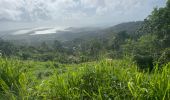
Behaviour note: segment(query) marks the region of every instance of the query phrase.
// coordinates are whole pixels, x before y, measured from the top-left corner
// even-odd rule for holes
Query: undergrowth
[[[110,61],[106,60],[95,62],[71,65],[67,65],[57,64],[57,66],[55,62],[45,62],[45,63],[29,61],[22,61],[10,59],[0,59],[0,99],[5,100],[35,100],[39,99],[40,100],[44,99],[45,100],[59,100],[57,99],[66,100],[78,100],[83,99],[87,100],[91,99],[102,100],[113,100],[111,99],[118,100],[137,100],[135,99],[142,100],[146,99],[151,100],[166,100],[170,99],[170,64],[165,65],[160,70],[159,66],[155,66],[154,70],[151,72],[146,72],[138,71],[136,65],[130,61],[126,60],[114,60]]]

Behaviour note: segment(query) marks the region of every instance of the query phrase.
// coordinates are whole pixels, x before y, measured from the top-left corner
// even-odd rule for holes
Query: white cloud
[[[129,17],[134,16],[138,13],[141,17],[142,18],[150,13],[150,12],[154,6],[159,5],[165,3],[165,0],[164,1],[160,0],[0,0],[0,19],[21,20],[30,20],[34,21],[41,20],[55,20],[59,22],[70,22],[81,21],[81,20],[85,22],[86,21],[90,20],[91,21],[97,22],[100,20],[105,21],[111,20],[111,18],[120,18],[121,15],[123,20],[127,18],[125,17]],[[134,17],[133,20],[138,19],[140,19],[138,17]],[[127,15],[123,17],[122,15]]]
[[[19,16],[22,12],[19,10],[22,5],[23,1],[22,3],[22,0],[16,0],[18,1],[14,0],[0,0],[0,19],[3,18],[7,19],[18,20],[19,18]]]

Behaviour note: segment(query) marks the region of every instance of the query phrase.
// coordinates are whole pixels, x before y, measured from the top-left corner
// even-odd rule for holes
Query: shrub
[[[147,56],[138,55],[134,56],[133,60],[134,60],[139,68],[140,69],[149,69],[151,71],[153,68],[153,57],[151,56]]]

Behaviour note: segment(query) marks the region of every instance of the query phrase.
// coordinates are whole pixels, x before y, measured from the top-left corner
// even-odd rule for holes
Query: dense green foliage
[[[129,100],[136,99],[147,99],[151,100],[160,99],[166,100],[170,98],[170,86],[169,88],[170,82],[169,78],[170,72],[170,64],[165,65],[162,69],[157,69],[158,67],[157,65],[152,72],[139,72],[135,64],[128,60],[105,60],[98,62],[94,62],[75,65],[69,65],[57,64],[53,62],[49,62],[43,63],[41,62],[23,61],[12,60],[8,59],[9,60],[0,59],[0,99],[13,100],[17,99],[18,100],[23,100],[52,99],[95,99],[101,100],[104,99],[125,99]]]

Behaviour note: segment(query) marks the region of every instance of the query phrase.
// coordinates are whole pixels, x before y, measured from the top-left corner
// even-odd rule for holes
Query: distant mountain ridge
[[[51,28],[44,28],[33,30],[35,29],[30,29],[30,31],[25,31],[25,33],[23,34],[16,33],[23,30],[18,30],[4,31],[0,33],[1,38],[5,39],[6,40],[16,42],[22,44],[33,44],[40,43],[46,41],[48,41],[47,42],[56,40],[63,41],[71,41],[75,39],[84,39],[86,40],[91,38],[95,38],[99,36],[108,37],[110,33],[111,34],[115,34],[121,31],[125,31],[129,34],[133,34],[143,23],[142,21],[137,21],[135,22],[131,22],[123,23],[116,25],[112,27],[104,28],[106,29],[101,28],[87,27],[79,28],[69,27],[65,29],[56,31],[54,30],[53,29],[53,33],[49,34],[38,34],[32,35],[37,31],[41,32],[45,31],[49,31],[47,30]],[[16,34],[18,35],[14,35],[14,33]],[[27,30],[29,29],[24,29]]]
[[[140,26],[145,22],[141,21],[136,21],[132,22],[128,22],[119,24],[109,28],[107,29],[116,33],[117,33],[121,31],[125,31],[129,34],[133,34],[136,30],[139,30],[137,29],[141,27]]]

